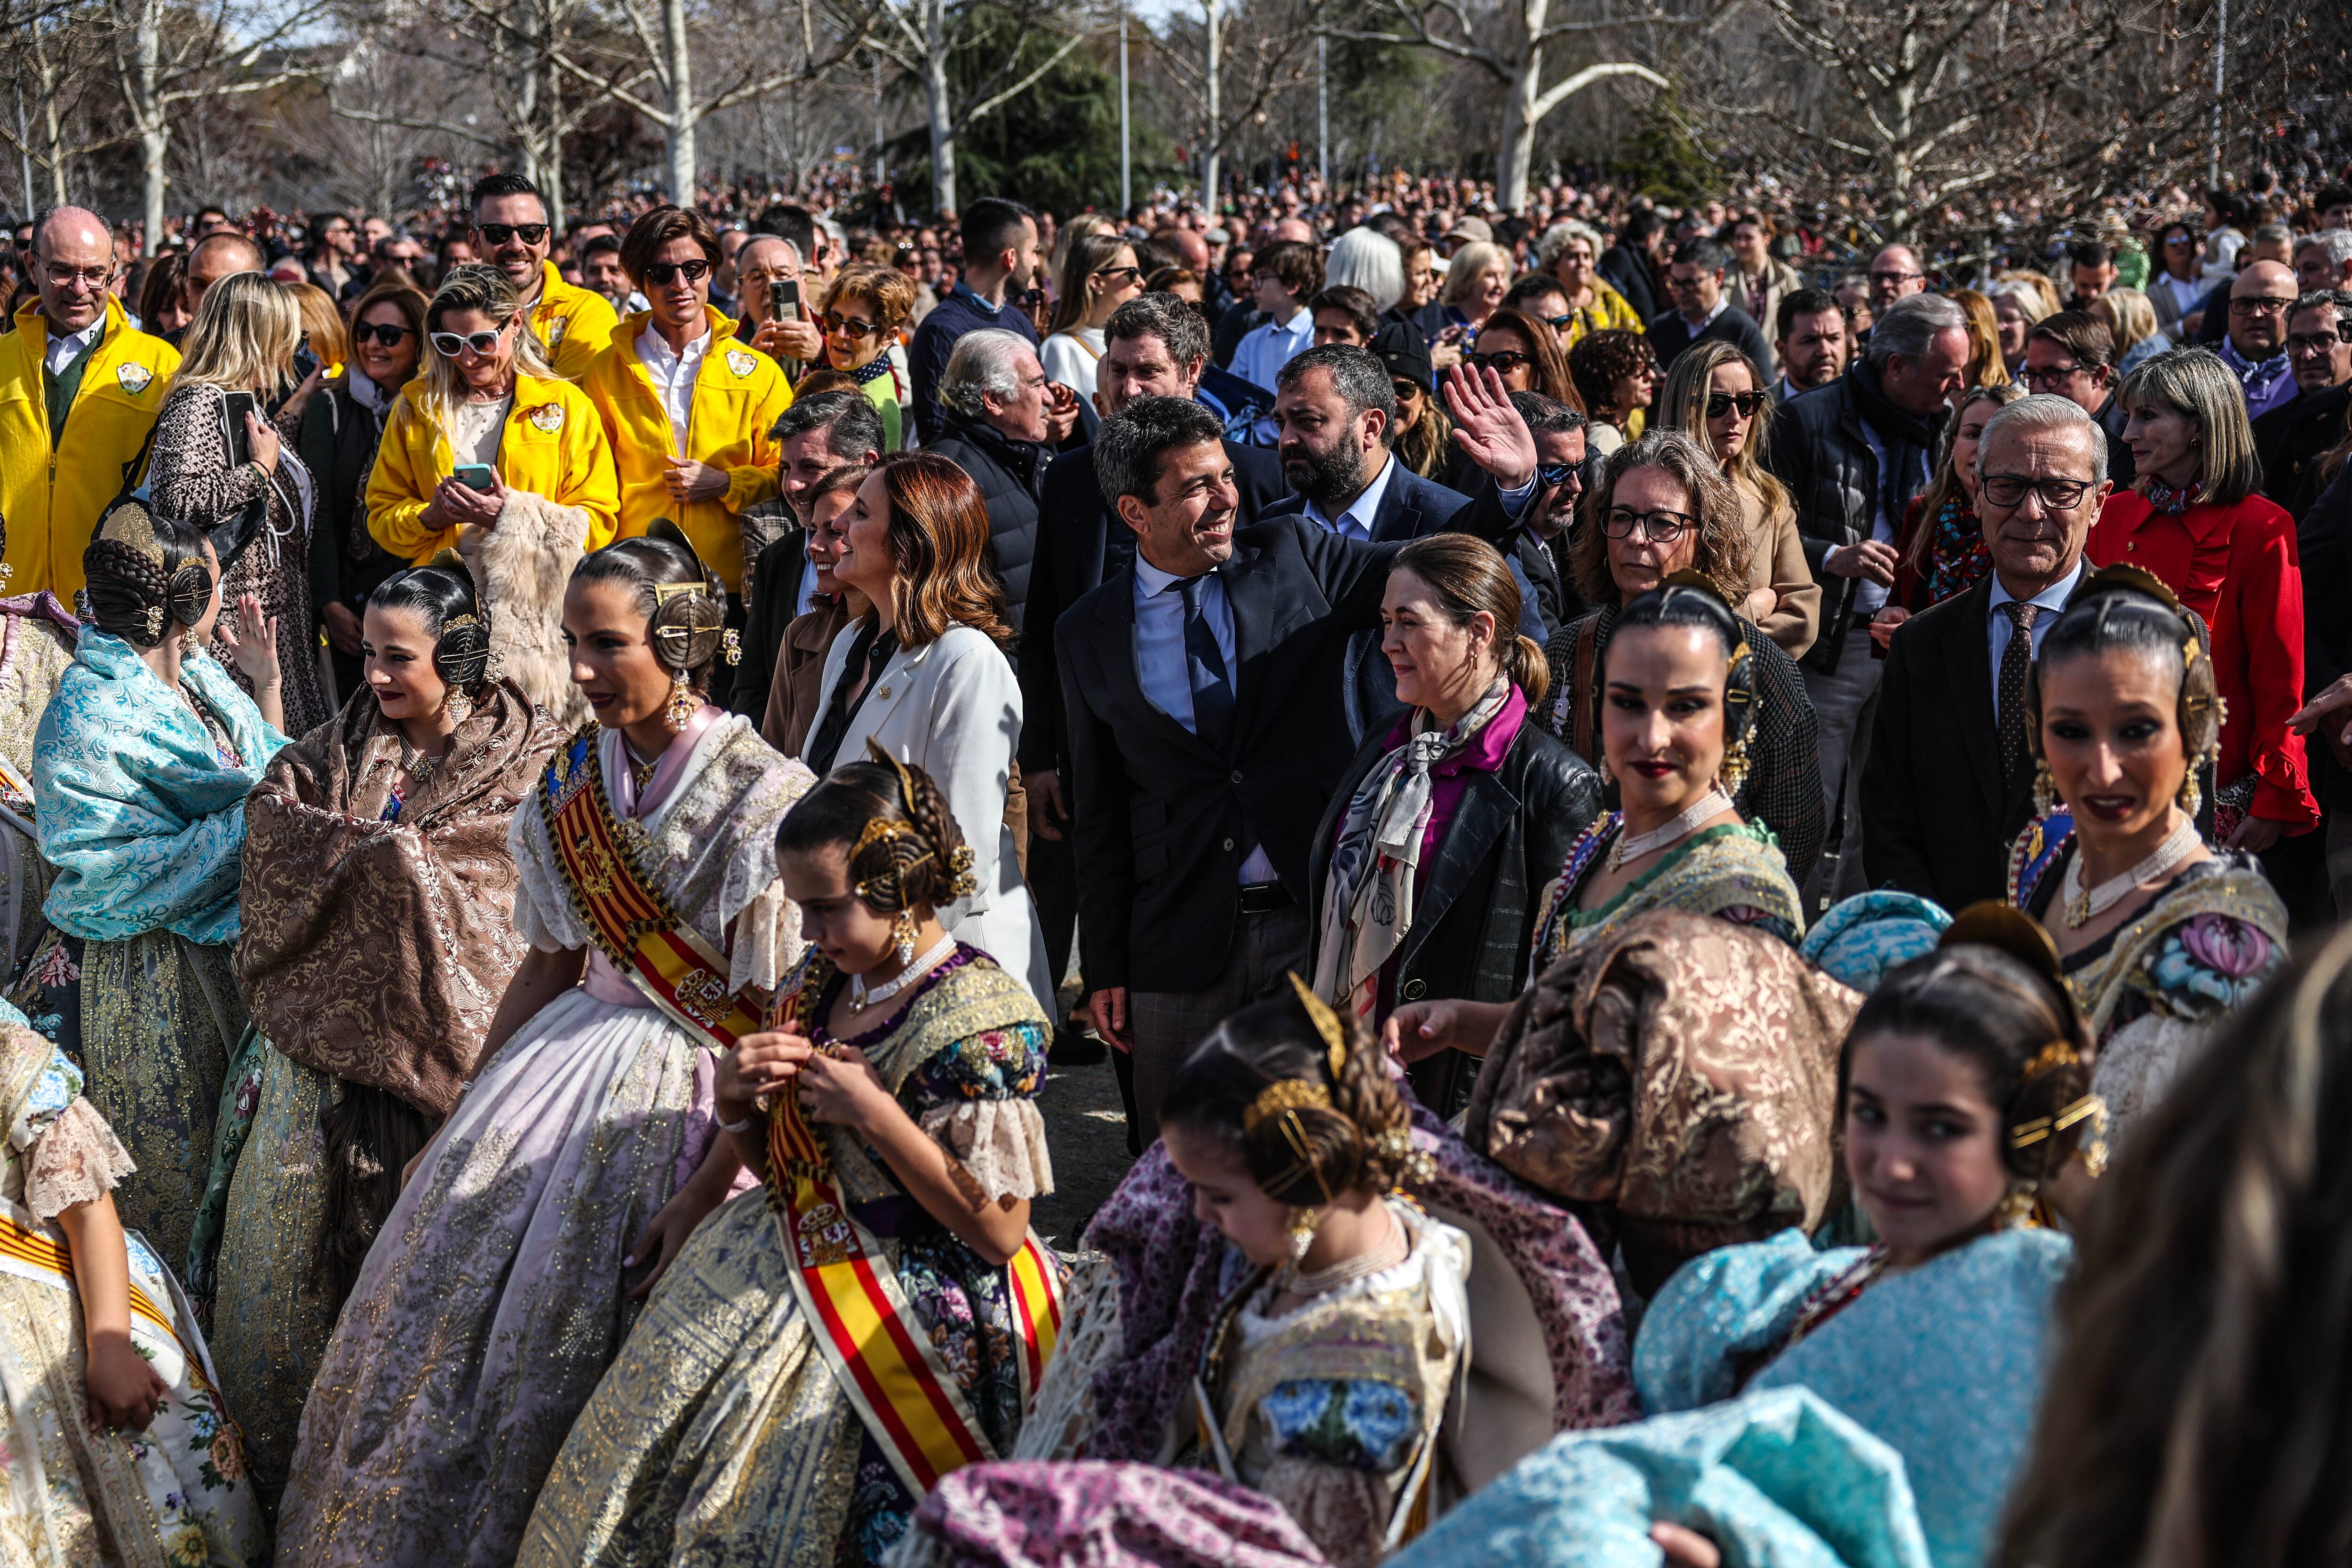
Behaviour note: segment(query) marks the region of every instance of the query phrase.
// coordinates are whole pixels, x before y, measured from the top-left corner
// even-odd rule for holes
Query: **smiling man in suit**
[[[2041,393],[2001,408],[1986,426],[1979,449],[1979,513],[1995,569],[1975,587],[1910,618],[1895,632],[1887,658],[1873,742],[1860,787],[1868,880],[1926,896],[1951,910],[2003,895],[2007,847],[2032,816],[2034,763],[2027,731],[2025,681],[2032,658],[2082,578],[2086,537],[2110,489],[2104,433],[2090,415],[2067,396]]]
[[[1056,634],[1068,743],[1085,969],[1097,1032],[1116,1048],[1131,1051],[1139,1143],[1157,1136],[1157,1108],[1183,1055],[1228,1012],[1274,992],[1309,959],[1306,896],[1308,844],[1333,786],[1353,753],[1339,679],[1351,635],[1378,626],[1389,563],[1404,540],[1378,543],[1291,515],[1237,529],[1238,493],[1217,418],[1191,400],[1152,396],[1105,422],[1093,447],[1101,487],[1137,541],[1135,556],[1065,614]],[[1536,447],[1496,380],[1454,405],[1462,445],[1507,489],[1532,489]],[[1497,528],[1500,508],[1457,509],[1464,526]]]

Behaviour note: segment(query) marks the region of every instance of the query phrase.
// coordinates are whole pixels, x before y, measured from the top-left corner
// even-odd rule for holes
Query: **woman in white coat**
[[[830,647],[820,681],[824,701],[801,757],[818,775],[866,754],[868,742],[929,773],[941,790],[972,851],[975,893],[938,911],[946,930],[1025,981],[1049,1016],[1055,1016],[1055,983],[1033,900],[1021,876],[1005,806],[1024,715],[1021,693],[1006,649],[1013,637],[1003,593],[987,562],[989,520],[978,488],[961,468],[936,454],[920,451],[887,455],[862,484],[844,518],[836,581],[863,594],[874,609],[843,629]]]

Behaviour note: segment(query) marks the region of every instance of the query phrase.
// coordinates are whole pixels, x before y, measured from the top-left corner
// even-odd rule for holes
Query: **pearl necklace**
[[[953,950],[954,937],[944,932],[938,943],[912,962],[892,981],[868,990],[863,975],[853,975],[848,983],[852,1008],[862,1011],[887,1002],[926,975],[946,959]]]
[[[1700,799],[1664,826],[1639,835],[1621,836],[1611,848],[1608,860],[1610,870],[1616,871],[1626,862],[1671,845],[1688,836],[1700,823],[1731,806],[1732,803],[1719,787],[1711,786]]]
[[[1279,1285],[1280,1290],[1297,1297],[1317,1297],[1402,1264],[1410,1255],[1410,1241],[1404,1226],[1391,1213],[1390,1231],[1386,1240],[1368,1251],[1319,1270],[1301,1272],[1294,1265],[1286,1268]]]
[[[2202,845],[2193,819],[2185,819],[2150,855],[2126,870],[2092,889],[2085,886],[2086,857],[2079,847],[2067,870],[2067,887],[2071,890],[2065,907],[2065,919],[2070,929],[2078,928],[2112,907],[2139,885],[2159,876],[2188,859]]]

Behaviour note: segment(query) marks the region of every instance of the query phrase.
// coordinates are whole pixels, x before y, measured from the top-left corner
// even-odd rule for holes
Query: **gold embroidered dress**
[[[567,1439],[541,1493],[519,1561],[529,1568],[644,1568],[668,1563],[803,1568],[877,1562],[903,1531],[915,1502],[842,1387],[799,1305],[782,1225],[764,1188],[733,1199],[701,1226],[679,1256]],[[1033,1101],[1045,1070],[1046,1021],[1026,987],[974,948],[961,944],[895,1016],[842,1044],[860,1048],[903,1108],[992,1195],[1031,1199],[1053,1189],[1042,1120]],[[879,1258],[996,1453],[1010,1452],[1026,1396],[1004,1268],[989,1265],[902,1191],[881,1161],[843,1128],[819,1133],[851,1211],[882,1244]],[[836,974],[822,993],[815,1017],[825,1018],[842,983]]]

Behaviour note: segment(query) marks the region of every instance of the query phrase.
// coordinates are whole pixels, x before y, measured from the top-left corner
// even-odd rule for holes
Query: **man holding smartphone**
[[[619,318],[611,304],[597,293],[566,283],[550,259],[553,232],[543,199],[536,186],[519,174],[504,174],[484,176],[471,190],[474,254],[500,268],[529,311],[530,323],[559,375],[577,385],[593,360],[611,341]]]
[[[823,335],[812,319],[814,315],[798,249],[789,239],[771,235],[753,236],[738,251],[735,264],[743,313],[736,327],[736,336],[782,363],[789,376],[822,357]]]

